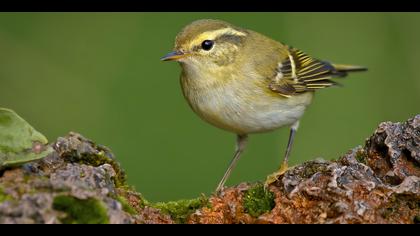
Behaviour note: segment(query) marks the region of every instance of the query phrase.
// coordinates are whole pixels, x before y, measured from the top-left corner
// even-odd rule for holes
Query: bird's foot
[[[226,187],[227,186],[221,185],[219,183],[219,185],[213,193],[214,196],[216,197],[220,197],[221,194]]]
[[[285,173],[289,168],[288,169],[288,164],[287,162],[283,162],[278,171],[275,172],[267,176],[266,180],[264,184],[264,187],[267,189],[269,185],[277,181],[279,177]]]

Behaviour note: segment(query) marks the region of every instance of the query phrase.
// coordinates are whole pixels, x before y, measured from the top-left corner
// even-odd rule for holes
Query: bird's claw
[[[266,180],[264,184],[264,188],[267,189],[268,189],[269,185],[277,181],[279,177],[283,175],[288,169],[288,164],[287,162],[283,162],[283,163],[279,169],[279,170],[267,176]]]

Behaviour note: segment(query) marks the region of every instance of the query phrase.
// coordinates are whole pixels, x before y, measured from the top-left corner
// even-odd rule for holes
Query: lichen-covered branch
[[[43,159],[17,167],[5,169],[0,172],[0,223],[420,223],[420,114],[404,123],[385,122],[380,124],[373,135],[368,139],[363,147],[356,147],[334,161],[328,161],[319,159],[307,162],[290,169],[275,182],[265,189],[261,183],[244,183],[224,189],[218,196],[200,196],[195,199],[156,203],[149,202],[126,183],[126,175],[109,149],[93,142],[76,133],[71,133],[65,137],[59,139],[52,145],[54,152]]]

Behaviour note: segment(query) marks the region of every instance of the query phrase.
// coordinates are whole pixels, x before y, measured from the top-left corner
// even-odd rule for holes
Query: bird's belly
[[[248,93],[232,90],[201,91],[197,97],[190,99],[187,97],[192,108],[201,118],[213,125],[222,129],[239,134],[246,134],[270,131],[284,126],[291,125],[295,122],[300,119],[312,98],[312,93],[306,93],[288,98],[275,94],[267,95],[268,92],[258,93],[260,92]]]

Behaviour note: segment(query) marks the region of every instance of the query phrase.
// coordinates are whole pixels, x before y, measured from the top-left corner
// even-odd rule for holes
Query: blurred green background
[[[204,123],[190,109],[182,96],[179,83],[180,67],[175,63],[164,63],[158,59],[171,50],[177,32],[191,21],[202,18],[221,19],[262,33],[300,49],[317,58],[340,63],[363,65],[369,67],[369,72],[352,75],[341,81],[344,87],[326,89],[318,92],[313,103],[301,121],[291,158],[291,165],[319,157],[329,159],[336,158],[350,149],[363,143],[381,121],[402,121],[419,113],[420,91],[420,13],[126,13],[0,13],[0,106],[12,108],[52,141],[70,131],[76,131],[112,149],[128,174],[130,183],[152,202],[196,197],[201,193],[209,194],[216,186],[233,154],[235,136]],[[266,175],[276,170],[283,155],[289,131],[285,128],[275,132],[251,136],[248,148],[227,184],[232,185],[244,181],[264,180]]]

